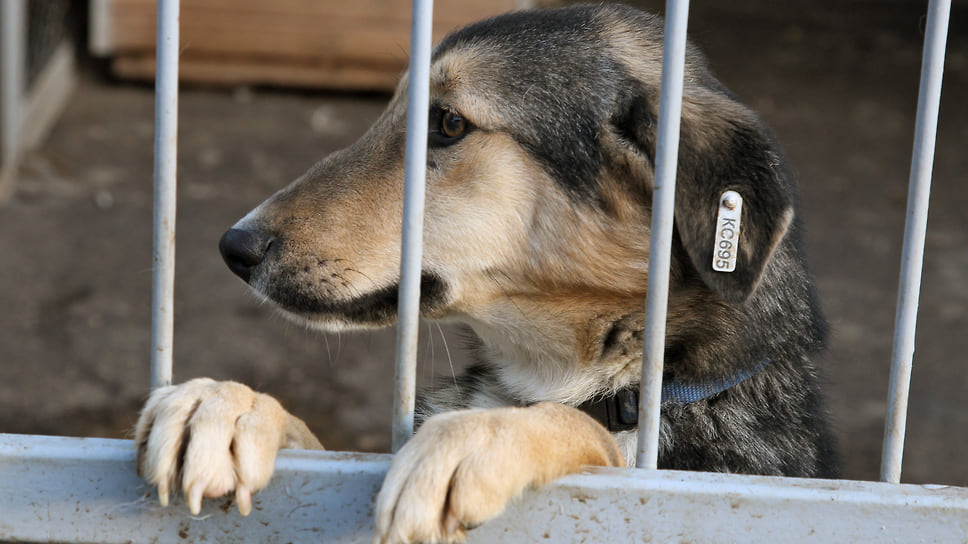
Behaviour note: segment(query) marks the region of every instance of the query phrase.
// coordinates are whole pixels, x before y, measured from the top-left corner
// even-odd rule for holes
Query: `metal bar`
[[[24,60],[26,56],[26,40],[25,31],[26,13],[24,0],[4,0],[0,5],[0,60],[0,145],[0,167],[6,172],[14,167],[19,150],[22,101],[25,91],[25,71]]]
[[[639,409],[638,449],[636,467],[652,469],[657,467],[660,420],[661,385],[665,337],[677,163],[688,15],[688,0],[667,0],[662,75],[656,156],[647,297],[645,315],[645,335]]]
[[[160,0],[158,4],[156,57],[154,169],[154,221],[153,240],[151,386],[155,388],[170,384],[172,379],[175,249],[177,139],[179,25],[179,0]]]
[[[880,477],[882,481],[898,483],[900,479],[908,400],[915,345],[916,326],[934,154],[939,111],[947,32],[951,4],[951,0],[930,0],[923,54],[912,161],[911,165],[905,230],[903,245],[887,411]]]
[[[153,489],[136,475],[134,443],[127,440],[6,435],[0,437],[0,541],[98,543],[163,542],[255,542],[276,543],[295,542],[338,544],[370,542],[373,532],[372,503],[391,461],[388,455],[285,450],[279,454],[271,485],[253,497],[255,507],[249,517],[241,517],[231,499],[204,500],[201,515],[193,517],[182,500],[176,496],[171,507],[160,507]]]
[[[870,542],[968,542],[968,489],[942,486],[898,485],[868,482],[775,478],[726,474],[608,469],[564,477],[525,495],[498,518],[469,533],[468,543],[585,542],[594,534],[594,542]],[[280,452],[271,484],[253,497],[255,507],[249,517],[240,517],[229,499],[205,500],[200,516],[191,516],[181,501],[162,509],[148,486],[136,476],[134,447],[130,440],[0,435],[0,541],[61,542],[277,542],[345,544],[371,542],[373,527],[372,501],[391,462],[389,455],[285,450]]]
[[[115,38],[111,23],[111,19],[112,7],[111,0],[90,0],[88,11],[88,19],[89,23],[88,34],[88,50],[92,55],[100,57],[108,56],[114,52],[115,44]]]
[[[413,0],[412,17],[405,168],[404,201],[401,254],[401,271],[398,310],[398,324],[396,346],[394,404],[392,435],[392,448],[395,453],[413,435],[416,380],[416,365],[419,324],[419,311],[426,165],[432,18],[433,0]]]

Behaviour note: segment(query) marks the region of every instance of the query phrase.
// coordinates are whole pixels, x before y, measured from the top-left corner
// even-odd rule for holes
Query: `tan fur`
[[[450,412],[431,418],[414,438],[397,455],[377,500],[376,511],[377,535],[373,544],[400,544],[412,542],[448,542],[463,539],[465,531],[499,514],[510,499],[529,487],[543,484],[588,465],[623,466],[624,460],[614,440],[597,422],[575,409],[552,403],[540,403],[527,408],[506,408]]]
[[[135,442],[138,446],[138,474],[157,487],[162,506],[167,505],[170,491],[182,491],[192,513],[199,514],[202,497],[218,497],[235,489],[239,511],[246,516],[251,510],[251,494],[265,486],[271,476],[277,451],[281,448],[324,449],[302,421],[286,412],[275,399],[267,395],[256,393],[246,386],[233,382],[218,382],[205,378],[198,378],[177,386],[167,386],[154,391],[143,409],[136,428]]]
[[[603,26],[605,36],[612,46],[617,58],[622,61],[626,69],[639,81],[648,82],[650,88],[658,89],[660,80],[662,57],[662,49],[661,44],[643,40],[641,33],[634,25],[627,21],[607,21]],[[685,77],[692,77],[691,66],[685,68],[690,71]]]

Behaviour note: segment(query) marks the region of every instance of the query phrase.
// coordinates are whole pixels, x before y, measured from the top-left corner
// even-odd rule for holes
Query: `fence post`
[[[151,387],[156,388],[170,384],[172,379],[175,242],[178,86],[179,23],[179,0],[159,0],[157,18],[156,72],[155,93],[154,211],[152,281],[153,286],[152,299]]]
[[[403,221],[402,226],[401,261],[395,366],[394,408],[392,430],[392,449],[395,453],[413,435],[416,380],[416,363],[419,326],[419,310],[427,144],[429,93],[429,73],[431,48],[432,0],[413,0],[408,98]]]
[[[667,0],[658,126],[648,279],[649,283],[646,304],[642,376],[640,386],[638,442],[636,467],[652,469],[657,468],[662,373],[665,337],[677,163],[688,14],[688,0]]]
[[[25,89],[25,78],[26,38],[25,34],[26,4],[23,0],[3,0],[0,4],[0,59],[0,147],[0,203],[12,192],[16,173],[21,135],[22,111],[22,102]]]
[[[947,32],[951,0],[930,0],[923,53],[913,152],[912,157],[895,326],[895,330],[880,477],[884,482],[899,483],[900,479],[908,400],[915,342],[916,324],[926,231],[931,179],[938,121]]]

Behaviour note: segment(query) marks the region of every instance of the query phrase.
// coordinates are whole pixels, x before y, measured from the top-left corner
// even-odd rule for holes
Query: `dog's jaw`
[[[394,325],[397,321],[399,284],[396,280],[386,286],[363,292],[350,286],[347,291],[361,293],[354,296],[332,296],[332,291],[324,290],[320,292],[307,291],[302,285],[292,286],[278,280],[284,277],[276,275],[274,282],[262,276],[249,283],[252,290],[262,301],[271,303],[285,318],[313,329],[328,332],[339,332],[382,328]],[[435,273],[425,272],[421,276],[420,312],[423,317],[437,315],[448,302],[448,288],[446,282]]]

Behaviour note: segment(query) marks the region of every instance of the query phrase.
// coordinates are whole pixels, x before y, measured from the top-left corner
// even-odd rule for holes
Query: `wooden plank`
[[[411,5],[409,0],[362,0],[348,4],[332,0],[282,0],[274,2],[259,0],[183,0],[181,8],[181,80],[221,85],[252,84],[287,85],[336,89],[392,90],[408,59]],[[112,66],[118,77],[150,80],[153,76],[153,62],[156,8],[154,0],[98,0],[100,18],[110,21],[107,25],[101,24],[96,42],[98,54],[109,52],[115,56]],[[452,29],[488,16],[514,9],[522,0],[449,0],[436,5],[433,39],[438,40]]]
[[[218,17],[208,14],[204,17],[194,17],[188,12],[181,17],[182,57],[203,54],[231,54],[237,56],[290,56],[298,58],[353,54],[358,56],[383,55],[390,53],[405,54],[409,38],[409,26],[405,21],[376,17],[345,17],[307,16],[301,19],[284,17],[277,15],[263,18],[239,15]],[[154,19],[139,10],[134,12],[123,11],[115,14],[114,38],[117,52],[136,51],[154,51]]]
[[[351,3],[341,3],[330,0],[274,0],[270,2],[263,0],[182,0],[181,6],[184,14],[188,10],[210,10],[214,12],[252,14],[260,17],[275,14],[300,17],[313,14],[335,16],[369,16],[375,14],[409,20],[411,12],[411,3],[407,0],[358,0]],[[446,0],[435,5],[435,17],[454,17],[462,19],[483,17],[494,13],[495,6],[507,6],[502,9],[513,9],[519,5],[512,0]],[[139,8],[148,11],[153,11],[156,0],[110,0],[111,4],[118,7]]]
[[[233,59],[182,58],[180,62],[180,80],[190,82],[204,84],[231,86],[256,84],[285,86],[305,88],[323,88],[337,90],[370,91],[389,91],[394,88],[405,67],[404,61],[393,64],[333,63],[326,62],[314,63],[295,63]],[[155,72],[154,56],[127,55],[118,57],[112,62],[112,70],[121,78],[147,81],[153,80]]]
[[[214,0],[183,1],[181,12],[181,39],[184,54],[226,52],[239,55],[290,55],[298,57],[329,55],[332,47],[351,52],[370,51],[393,51],[405,55],[409,45],[410,3],[399,1],[365,1],[361,5],[340,3],[335,1],[269,2],[236,6],[229,6]],[[154,2],[134,0],[114,0],[111,8],[113,45],[116,51],[135,50],[153,50],[155,26]],[[454,27],[515,8],[513,0],[496,0],[476,2],[455,1],[437,3],[435,14],[434,36],[437,40]]]

